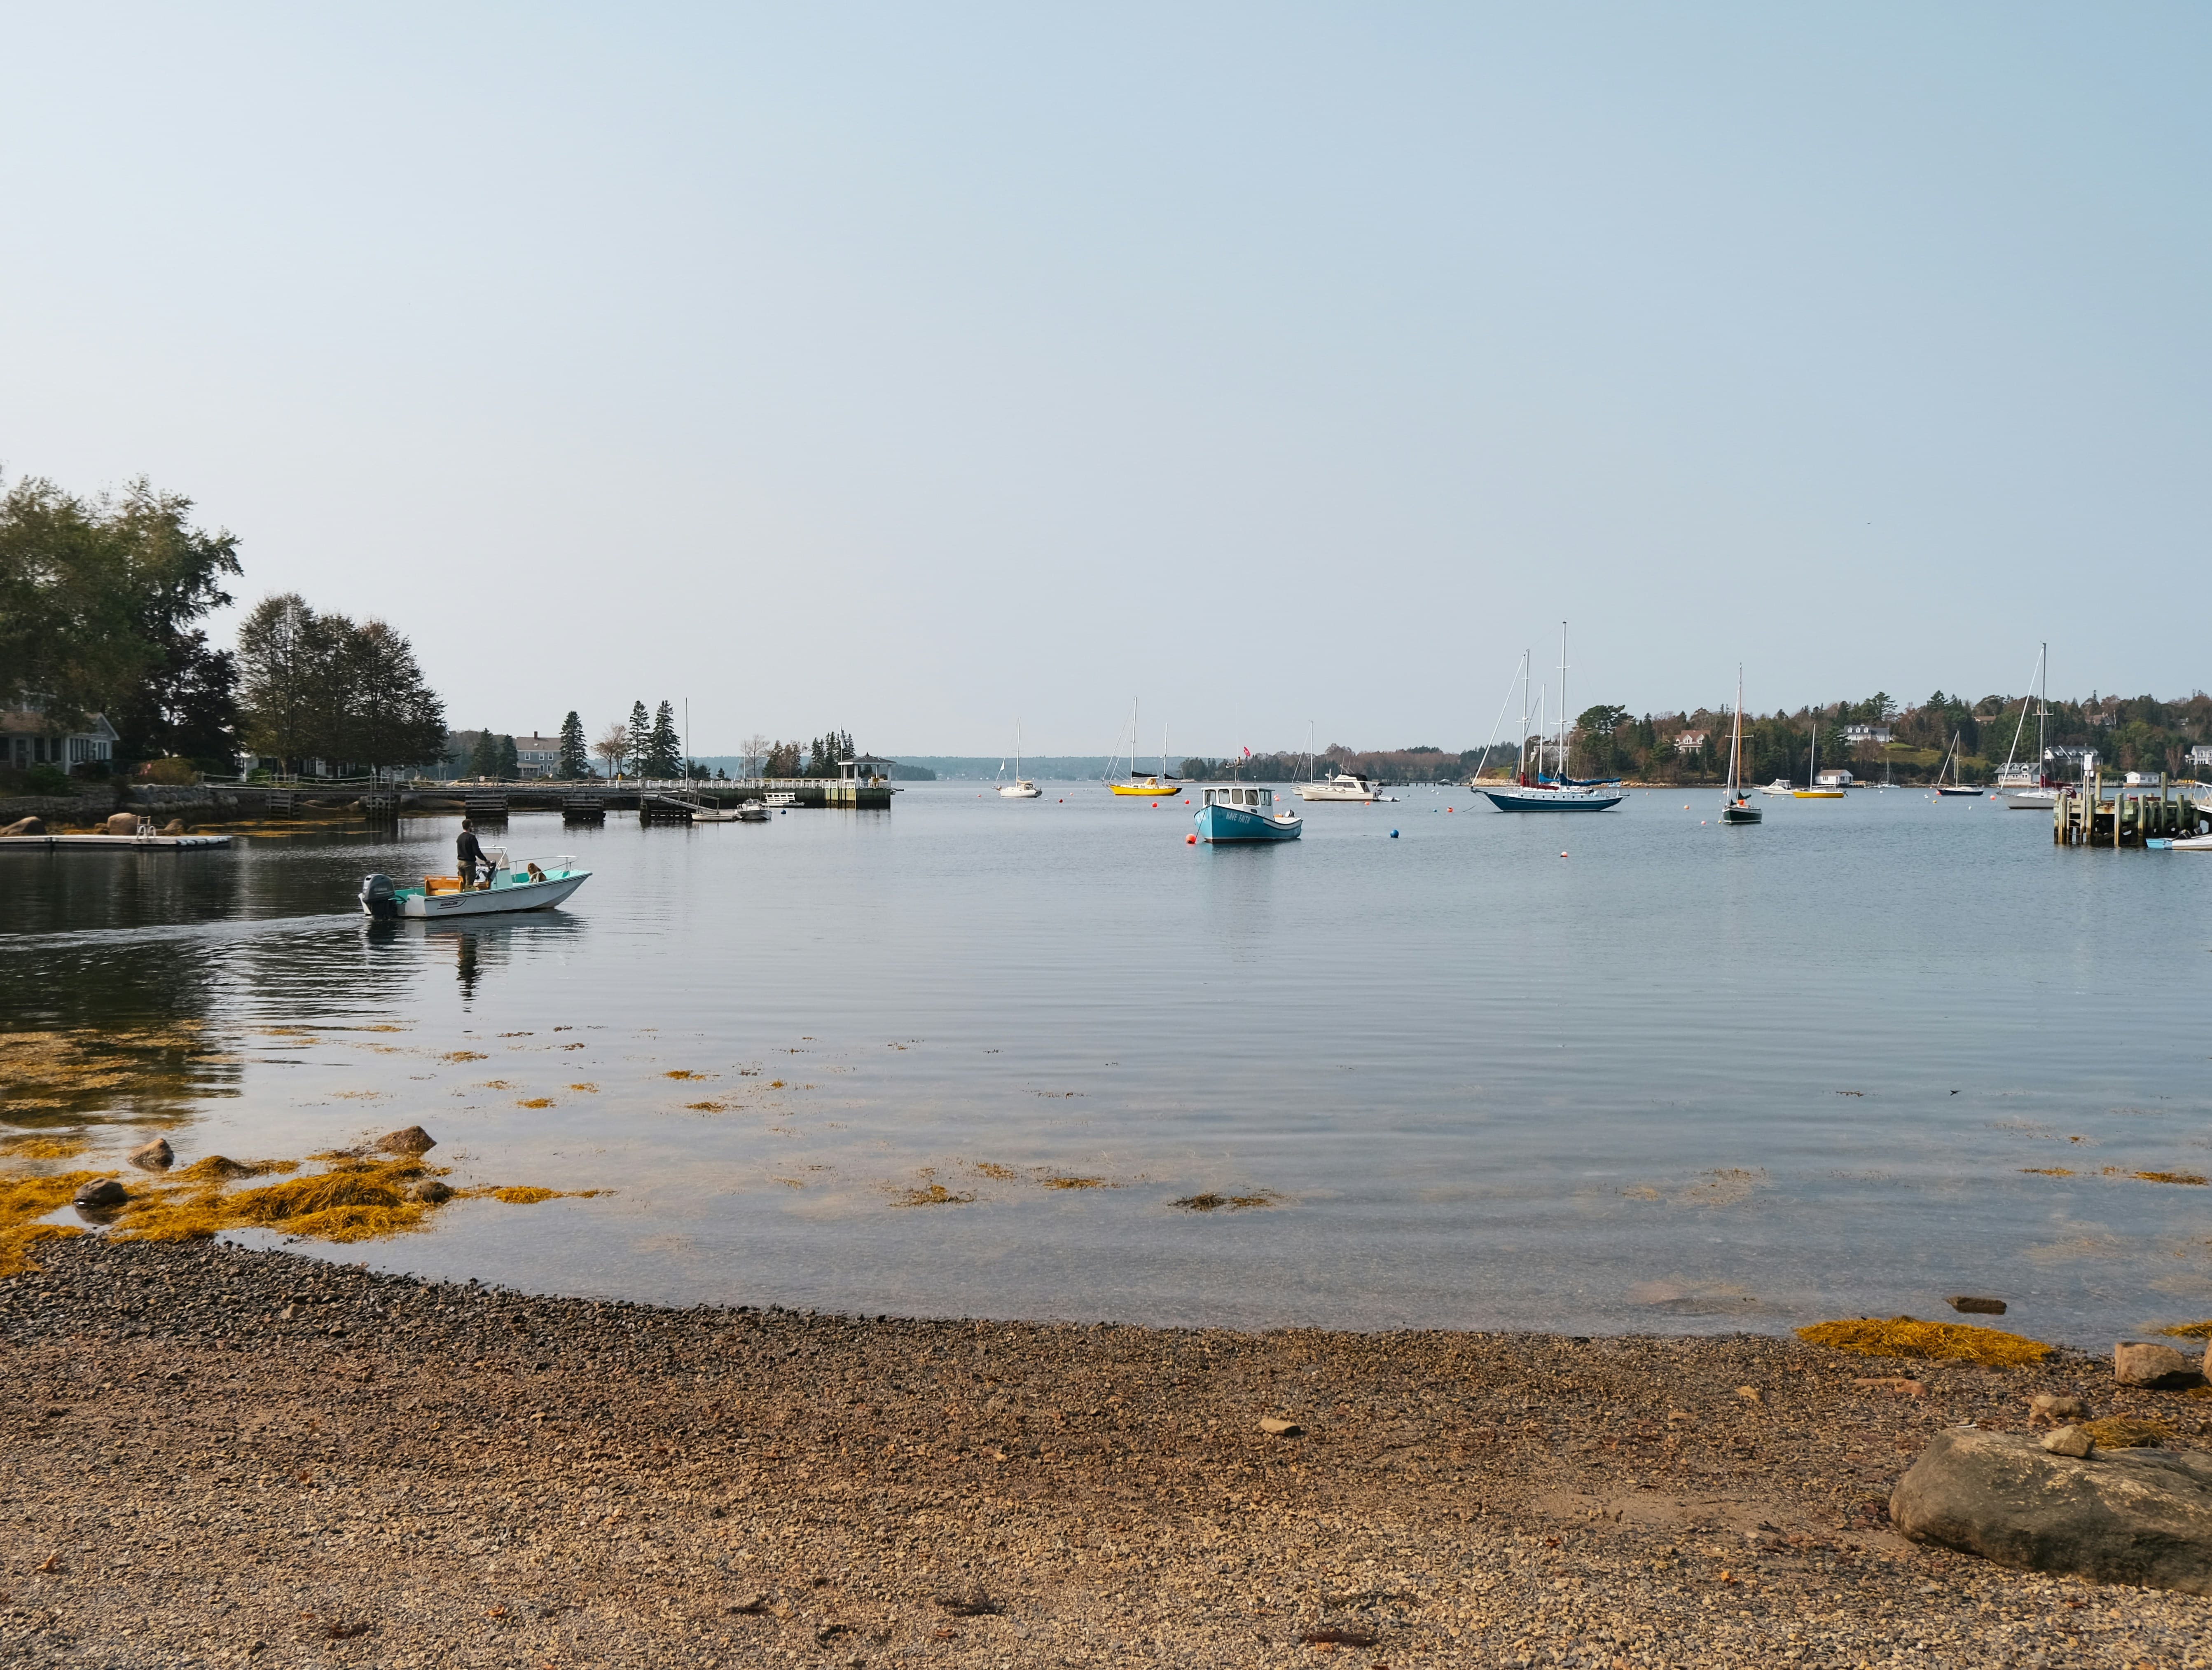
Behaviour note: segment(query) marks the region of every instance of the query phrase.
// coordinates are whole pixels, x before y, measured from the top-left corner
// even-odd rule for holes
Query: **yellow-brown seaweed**
[[[2051,1352],[2049,1345],[2000,1330],[1899,1317],[1885,1320],[1869,1318],[1825,1322],[1796,1329],[1797,1336],[1809,1343],[1865,1356],[1968,1362],[1995,1367],[2021,1367],[2040,1361]]]

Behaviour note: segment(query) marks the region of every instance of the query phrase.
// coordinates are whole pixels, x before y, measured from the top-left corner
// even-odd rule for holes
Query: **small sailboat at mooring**
[[[1124,796],[1160,798],[1179,795],[1187,785],[1170,775],[1167,769],[1168,728],[1164,725],[1160,771],[1156,774],[1139,776],[1135,764],[1138,739],[1138,701],[1133,698],[1132,717],[1128,744],[1129,775],[1126,780],[1113,780],[1113,767],[1121,759],[1118,739],[1115,760],[1109,763],[1108,787],[1114,795]]]
[[[1963,784],[1959,779],[1959,761],[1961,756],[1960,743],[1963,731],[1956,731],[1939,766],[1934,785],[1936,794],[1942,797],[1966,797],[1978,798],[1984,791],[1978,786]],[[1952,775],[1952,782],[1947,785],[1942,780],[1947,769]]]
[[[1021,751],[1020,722],[1018,719],[1015,741],[1013,780],[999,785],[996,791],[1001,797],[1012,799],[1038,799],[1041,795],[1041,790],[1035,783],[1024,777],[1021,773]]]
[[[1816,713],[1813,716],[1811,750],[1808,768],[1808,785],[1804,789],[1791,788],[1789,792],[1791,797],[1796,799],[1845,799],[1845,791],[1840,783],[1824,785],[1820,782],[1817,767],[1817,747],[1820,716]]]
[[[1761,824],[1764,812],[1750,804],[1741,780],[1742,673],[1740,663],[1738,687],[1733,712],[1729,769],[1720,820],[1725,825],[1741,826]]]

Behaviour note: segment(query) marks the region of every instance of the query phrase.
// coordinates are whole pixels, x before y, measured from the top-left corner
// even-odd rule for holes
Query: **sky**
[[[0,6],[0,472],[96,491],[145,474],[241,538],[242,603],[281,589],[406,632],[458,726],[550,731],[572,707],[595,734],[636,700],[689,702],[697,753],[838,726],[879,753],[1106,753],[1140,698],[1144,747],[1209,754],[1304,745],[1480,747],[1526,645],[1554,691],[1560,620],[1571,622],[1568,701],[1659,710],[1730,700],[1739,660],[1753,710],[1873,693],[2021,692],[2046,638],[2053,694],[2185,692],[2207,682],[2204,551],[2212,524],[2212,10],[2189,5],[991,4],[256,6],[205,4]]]

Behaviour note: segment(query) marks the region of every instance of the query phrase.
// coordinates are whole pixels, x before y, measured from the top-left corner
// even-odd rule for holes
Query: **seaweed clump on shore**
[[[2191,1323],[2173,1325],[2159,1329],[2157,1332],[2168,1337],[2189,1338],[2212,1338],[2212,1318]]]
[[[1906,1315],[1886,1320],[1869,1318],[1825,1322],[1796,1329],[1797,1336],[1808,1343],[1865,1356],[1972,1362],[1988,1367],[2021,1368],[2042,1361],[2052,1350],[2047,1344],[2003,1331],[1950,1323],[1922,1321]]]
[[[76,1227],[40,1223],[36,1221],[69,1204],[79,1186],[113,1175],[108,1172],[68,1172],[48,1176],[21,1176],[0,1178],[0,1277],[16,1274],[28,1268],[28,1249],[39,1240],[70,1238],[85,1233]]]
[[[422,1229],[431,1211],[452,1200],[482,1198],[521,1206],[562,1198],[592,1198],[606,1191],[565,1192],[535,1186],[492,1186],[455,1191],[435,1180],[447,1172],[414,1155],[376,1159],[343,1152],[310,1156],[328,1162],[327,1170],[246,1189],[229,1186],[243,1179],[295,1173],[301,1162],[290,1160],[240,1161],[221,1155],[208,1155],[156,1186],[133,1183],[130,1197],[112,1216],[100,1217],[113,1240],[173,1242],[209,1239],[226,1230],[259,1228],[319,1240],[349,1244]],[[86,1234],[84,1228],[39,1222],[71,1204],[81,1186],[115,1176],[112,1172],[71,1171],[46,1175],[0,1174],[0,1277],[27,1270],[29,1249],[39,1240]]]
[[[354,1242],[419,1229],[434,1203],[411,1197],[411,1185],[438,1173],[414,1159],[341,1161],[325,1172],[246,1190],[226,1192],[222,1184],[236,1178],[295,1169],[296,1161],[257,1162],[248,1166],[213,1155],[181,1173],[179,1185],[150,1192],[126,1206],[113,1232],[118,1240],[179,1240],[207,1238],[228,1228],[266,1228],[334,1242]]]

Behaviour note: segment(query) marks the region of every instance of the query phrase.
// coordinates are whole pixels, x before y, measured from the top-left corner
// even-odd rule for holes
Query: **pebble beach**
[[[2115,1387],[2105,1362],[2067,1351],[2017,1369],[1875,1360],[1775,1338],[1172,1330],[1094,1324],[842,1316],[737,1307],[674,1309],[441,1283],[216,1242],[110,1244],[93,1237],[40,1246],[34,1269],[0,1281],[0,1664],[137,1666],[1000,1665],[2212,1666],[2212,1600],[2022,1573],[1904,1540],[1887,1523],[1888,1492],[1923,1443],[1947,1425],[2026,1430],[2033,1394],[2074,1393],[2105,1413],[2158,1419],[2180,1447],[2207,1448],[2212,1401]]]

